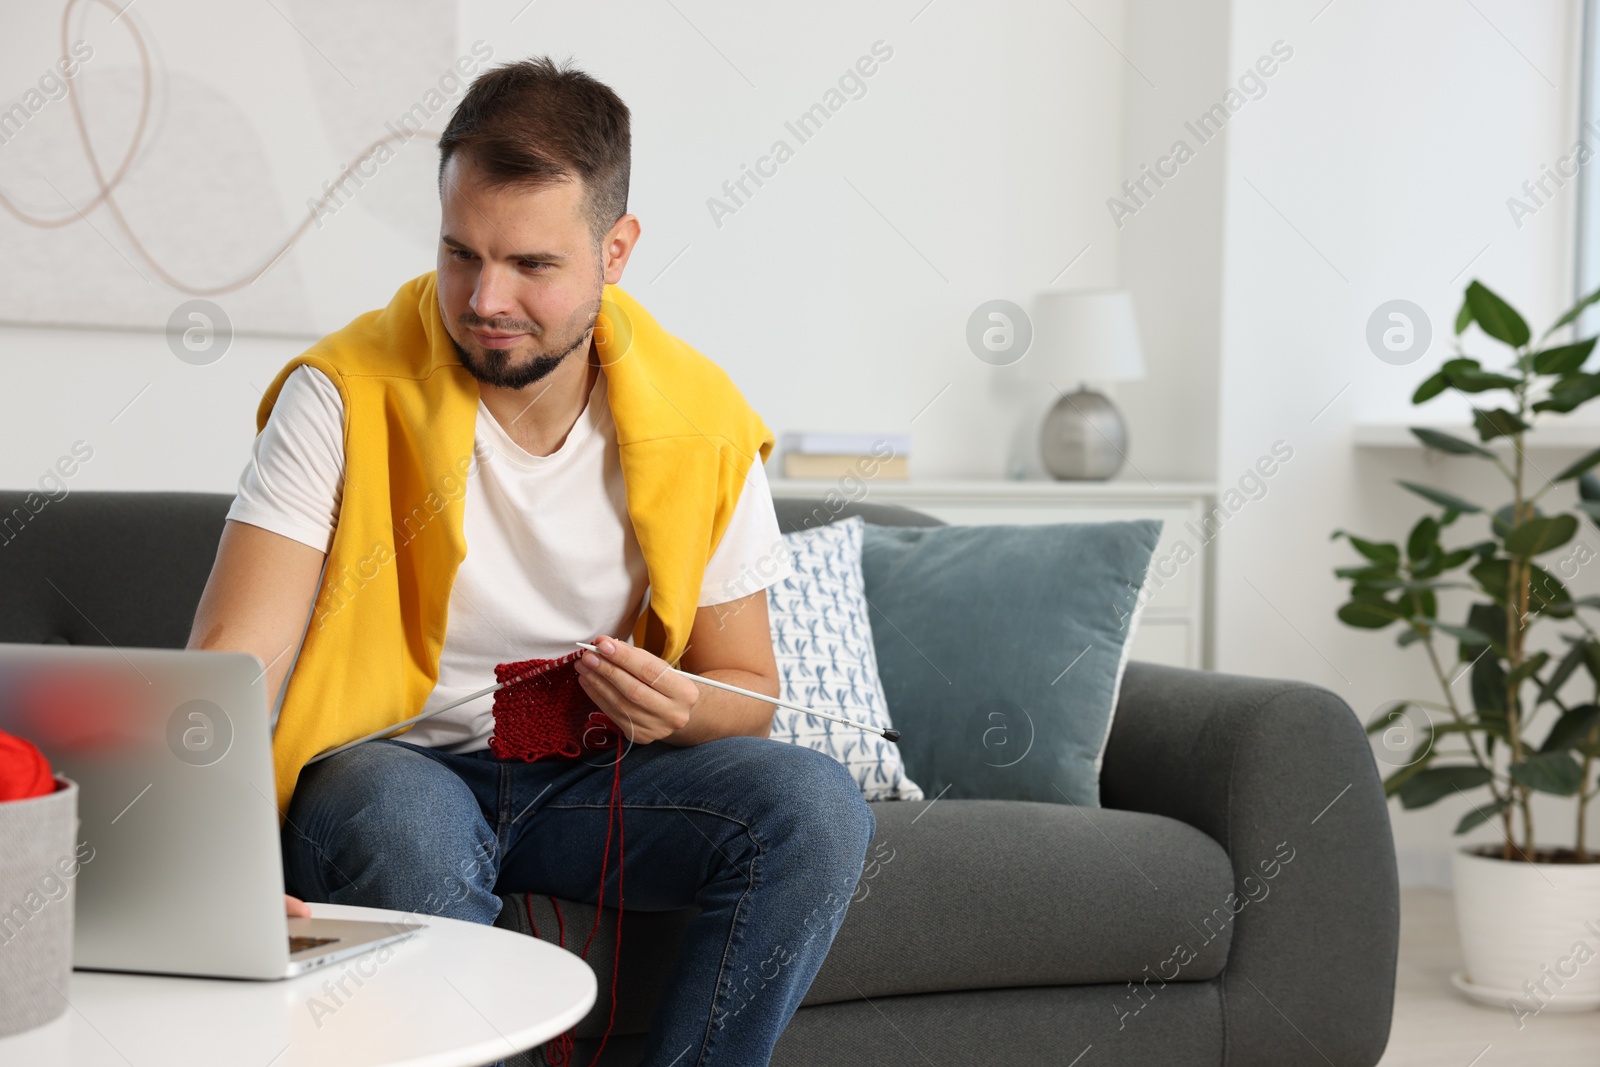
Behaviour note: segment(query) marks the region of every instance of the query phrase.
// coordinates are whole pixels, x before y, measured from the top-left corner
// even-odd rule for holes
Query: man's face
[[[608,273],[599,246],[592,239],[582,212],[582,187],[574,180],[536,187],[484,185],[471,161],[458,153],[446,166],[441,197],[442,221],[437,273],[441,317],[464,365],[481,383],[514,390],[544,379],[575,351],[583,362]]]

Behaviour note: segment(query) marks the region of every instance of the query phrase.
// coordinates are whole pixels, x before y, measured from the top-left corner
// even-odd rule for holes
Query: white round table
[[[382,948],[278,982],[74,971],[64,992],[70,1005],[64,1015],[41,1027],[0,1041],[0,1065],[19,1067],[478,1067],[540,1044],[572,1026],[590,1010],[597,996],[595,974],[579,956],[531,936],[454,919],[340,905],[312,904],[314,917],[425,922],[427,927],[386,950]],[[181,916],[174,916],[174,936],[182,937]]]

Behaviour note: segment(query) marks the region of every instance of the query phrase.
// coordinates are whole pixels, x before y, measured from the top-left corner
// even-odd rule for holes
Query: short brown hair
[[[546,56],[501,65],[478,76],[454,111],[439,141],[441,192],[446,164],[457,151],[468,154],[490,184],[538,186],[578,178],[584,187],[585,211],[593,239],[597,244],[626,211],[631,163],[630,110],[608,86],[568,63],[559,68]]]

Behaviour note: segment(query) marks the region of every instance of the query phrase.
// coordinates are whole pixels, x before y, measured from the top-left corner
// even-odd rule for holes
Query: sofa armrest
[[[1102,767],[1101,792],[1105,807],[1159,814],[1182,820],[1212,836],[1229,854],[1239,898],[1219,912],[1224,917],[1237,908],[1228,963],[1221,977],[1228,1067],[1376,1064],[1387,1042],[1392,1013],[1398,942],[1398,882],[1391,828],[1381,782],[1363,728],[1347,704],[1330,690],[1310,684],[1184,669],[1134,661],[1127,666]]]

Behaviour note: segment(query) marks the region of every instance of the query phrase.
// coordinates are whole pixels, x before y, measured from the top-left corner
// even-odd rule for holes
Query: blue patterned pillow
[[[784,700],[886,728],[892,727],[879,675],[861,569],[864,521],[854,516],[824,526],[783,535],[793,557],[794,574],[767,589],[770,627]],[[875,734],[780,707],[776,708],[770,737],[822,751],[841,762],[853,774],[867,800],[923,800],[921,787],[906,777],[897,745]]]

